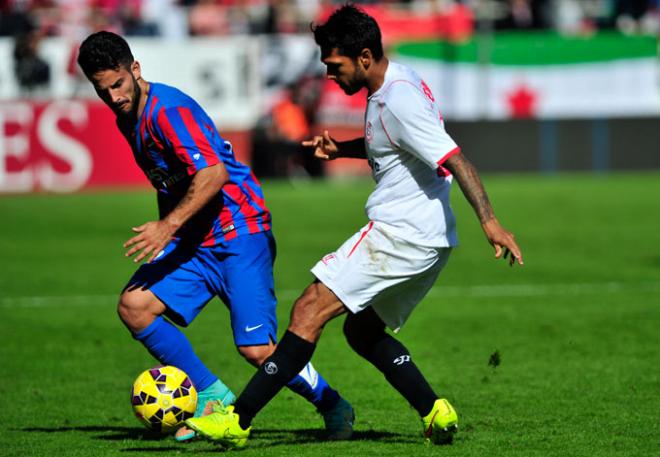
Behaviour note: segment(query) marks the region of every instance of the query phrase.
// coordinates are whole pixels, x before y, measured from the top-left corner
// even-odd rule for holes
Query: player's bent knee
[[[330,320],[346,311],[346,309],[343,304],[330,289],[321,283],[317,282],[310,285],[296,301],[292,309],[289,330],[301,337],[310,341],[316,341],[318,338],[325,324]]]
[[[130,326],[130,323],[134,320],[136,316],[136,312],[134,308],[131,303],[130,298],[128,301],[123,293],[118,302],[117,307],[117,311],[118,315],[122,322]]]
[[[271,345],[260,345],[258,346],[238,346],[237,348],[240,354],[251,364],[255,366],[261,366],[266,359],[274,352],[275,346]]]
[[[153,321],[155,317],[161,314],[165,309],[163,305],[149,295],[126,291],[120,297],[117,307],[117,312],[122,322],[133,332],[137,332],[147,327]]]
[[[308,289],[294,304],[291,315],[290,329],[310,329],[314,330],[319,329],[325,324],[325,321],[318,305],[318,294],[314,291]]]

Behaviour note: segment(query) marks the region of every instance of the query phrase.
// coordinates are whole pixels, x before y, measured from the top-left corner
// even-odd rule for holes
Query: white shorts
[[[311,272],[325,285],[332,290],[351,312],[356,313],[371,306],[387,326],[396,332],[403,325],[415,307],[428,292],[435,282],[440,272],[447,262],[452,248],[436,248],[417,245],[388,233],[386,224],[371,222],[341,245],[337,251],[327,255],[312,268]]]

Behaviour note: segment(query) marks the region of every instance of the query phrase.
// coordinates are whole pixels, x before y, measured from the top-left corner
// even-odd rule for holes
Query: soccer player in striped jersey
[[[133,336],[162,364],[177,366],[188,374],[200,394],[196,416],[209,412],[213,399],[229,406],[235,398],[231,390],[199,360],[185,335],[177,326],[187,327],[212,298],[218,296],[229,310],[235,344],[240,354],[257,367],[275,350],[277,328],[273,273],[275,243],[271,230],[271,217],[260,185],[250,168],[235,159],[231,144],[220,136],[212,120],[194,100],[178,89],[142,79],[140,64],[134,58],[126,41],[116,34],[104,31],[90,35],[80,46],[78,63],[100,97],[115,113],[117,126],[130,145],[136,161],[157,192],[159,219],[132,228],[134,234],[124,245],[127,257],[134,256],[135,263],[145,260],[124,288],[118,303],[118,315]],[[353,409],[310,365],[306,364],[287,386],[311,402],[323,416],[329,439],[346,439],[352,434]],[[193,431],[184,427],[177,432],[176,439],[184,441],[195,436]]]

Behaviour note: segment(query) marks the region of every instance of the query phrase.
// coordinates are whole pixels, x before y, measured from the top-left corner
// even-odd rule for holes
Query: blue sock
[[[202,362],[195,353],[188,339],[177,327],[159,315],[148,327],[137,333],[133,334],[134,338],[141,342],[154,357],[163,365],[172,365],[178,367],[186,373],[197,390],[201,391],[212,385],[218,379]]]
[[[303,369],[300,373],[287,383],[287,387],[296,393],[300,395],[315,405],[319,412],[324,412],[334,407],[340,399],[338,392],[331,388],[327,382],[314,368],[310,361]]]

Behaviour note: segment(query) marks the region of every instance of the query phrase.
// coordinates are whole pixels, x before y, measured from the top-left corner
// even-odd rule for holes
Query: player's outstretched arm
[[[302,141],[302,145],[310,148],[314,148],[314,156],[322,160],[333,160],[339,158],[359,158],[366,159],[366,152],[363,138],[359,138],[352,140],[341,142],[337,142],[330,137],[328,131],[324,130],[323,135],[314,136],[311,140]]]
[[[459,152],[446,160],[443,164],[454,176],[466,198],[476,212],[488,241],[495,249],[495,258],[507,258],[510,254],[509,263],[511,266],[517,261],[520,265],[524,264],[520,248],[515,241],[513,234],[502,227],[495,216],[493,209],[476,169],[464,155]]]
[[[164,218],[158,221],[151,221],[131,229],[138,234],[128,240],[123,247],[128,249],[125,255],[129,257],[139,252],[133,262],[138,262],[147,257],[150,263],[172,238],[178,229],[209,202],[220,190],[224,184],[228,182],[229,176],[224,164],[220,163],[198,170],[193,177],[187,192],[176,207]]]

